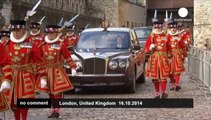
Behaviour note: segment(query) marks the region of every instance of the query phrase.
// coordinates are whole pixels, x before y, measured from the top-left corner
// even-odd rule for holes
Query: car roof
[[[130,28],[127,28],[119,27],[117,28],[107,28],[107,31],[116,31],[125,32],[129,32],[130,30]],[[87,28],[89,29],[85,29],[82,33],[89,32],[95,32],[102,31],[105,29],[103,28]]]
[[[140,29],[144,29],[151,28],[152,30],[152,26],[146,26],[144,27],[138,27],[132,28],[135,30]]]

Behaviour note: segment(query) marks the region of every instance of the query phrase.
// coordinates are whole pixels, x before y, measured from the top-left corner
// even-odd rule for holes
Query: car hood
[[[117,58],[117,57],[122,59],[127,58],[128,58],[129,54],[130,56],[130,51],[126,51],[114,52],[87,52],[79,51],[81,52],[77,51],[74,51],[74,54],[72,56],[73,60],[82,59],[97,58],[99,58],[108,59],[106,58],[110,59]]]

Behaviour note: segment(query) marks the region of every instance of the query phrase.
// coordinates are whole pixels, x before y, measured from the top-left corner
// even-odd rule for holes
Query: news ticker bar
[[[17,103],[17,107],[20,108],[51,108],[51,106],[55,107],[64,108],[193,108],[193,99],[52,99],[18,99]]]

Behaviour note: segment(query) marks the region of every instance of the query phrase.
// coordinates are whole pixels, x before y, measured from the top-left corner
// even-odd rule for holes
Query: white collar
[[[162,32],[156,32],[154,29],[153,32],[155,34],[160,34],[164,33],[164,30],[160,31]]]
[[[172,36],[180,34],[177,32],[173,33],[170,31],[167,33]]]
[[[10,35],[10,40],[15,43],[19,43],[23,42],[26,38],[27,36],[27,32],[25,32],[24,36],[22,38],[18,39],[14,38],[13,33],[13,31]]]
[[[39,34],[40,33],[40,29],[37,33],[32,33],[32,31],[30,31],[30,35],[35,36]]]
[[[69,34],[67,33],[68,38],[69,37],[72,37],[74,34],[75,33]]]
[[[185,30],[184,29],[180,31],[177,33],[180,34],[184,32]]]
[[[44,37],[46,38],[44,38],[47,43],[53,43],[57,42],[60,38],[61,34],[60,34],[53,40],[49,40],[47,35]]]

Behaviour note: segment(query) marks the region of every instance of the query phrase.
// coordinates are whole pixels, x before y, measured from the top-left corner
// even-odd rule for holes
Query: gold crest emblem
[[[15,50],[20,50],[21,49],[20,44],[15,44],[14,47]]]
[[[14,56],[12,59],[13,62],[18,62],[22,59],[18,56]]]
[[[19,52],[17,51],[16,50],[14,54],[17,55],[18,55]]]

